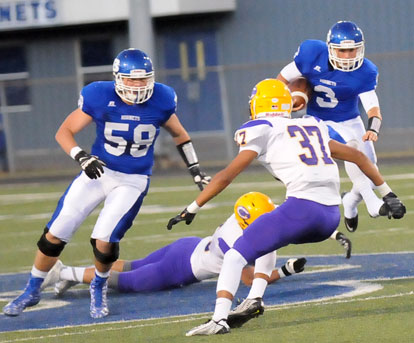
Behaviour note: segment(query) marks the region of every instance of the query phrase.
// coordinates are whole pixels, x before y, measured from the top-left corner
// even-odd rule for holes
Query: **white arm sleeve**
[[[281,70],[280,74],[289,82],[302,76],[301,72],[299,70],[296,65],[294,61],[293,61],[287,65]]]
[[[375,90],[373,90],[359,94],[359,97],[362,104],[366,113],[367,112],[372,108],[375,107],[379,107],[379,101],[376,93]]]

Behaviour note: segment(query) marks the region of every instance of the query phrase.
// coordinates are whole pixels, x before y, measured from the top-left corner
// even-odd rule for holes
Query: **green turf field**
[[[227,335],[207,337],[185,337],[185,332],[208,318],[210,314],[105,324],[57,329],[0,333],[0,343],[11,342],[205,342],[290,342],[295,343],[330,342],[414,342],[414,262],[411,277],[381,281],[383,288],[372,293],[339,300],[335,299],[317,302],[267,308],[264,315]],[[197,192],[188,175],[169,177],[153,176],[149,194],[139,215],[121,243],[121,258],[130,259],[142,257],[152,251],[181,237],[190,235],[205,236],[211,234],[218,225],[231,214],[234,201],[243,193],[254,190],[266,193],[277,203],[283,202],[284,188],[267,174],[253,168],[238,177],[234,183],[200,212],[190,226],[180,223],[171,231],[166,230],[166,223],[195,198]],[[26,272],[31,269],[37,240],[50,217],[61,194],[67,186],[67,182],[53,183],[30,183],[15,185],[0,185],[0,273]],[[407,214],[402,220],[370,219],[363,205],[359,206],[360,220],[358,230],[354,233],[347,233],[341,221],[339,230],[345,232],[353,241],[353,254],[387,252],[414,251],[414,164],[380,166],[382,173],[391,187],[405,204],[407,208]],[[97,211],[84,223],[72,241],[65,249],[61,257],[64,262],[74,265],[90,264],[93,258],[88,236],[97,217]],[[343,255],[342,249],[334,240],[321,243],[285,247],[278,252],[279,256],[292,255]],[[341,173],[344,180],[341,185],[341,190],[348,190],[351,184],[346,181],[345,173]],[[206,294],[213,302],[215,294]],[[0,301],[0,307],[4,306],[5,302]],[[2,314],[0,320],[5,320]]]

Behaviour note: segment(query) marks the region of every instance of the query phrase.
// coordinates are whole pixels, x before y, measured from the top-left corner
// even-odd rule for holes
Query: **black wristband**
[[[197,164],[194,164],[188,167],[189,173],[190,171],[191,176],[196,177],[194,176],[200,175],[201,171],[200,173],[200,170],[198,162]]]
[[[377,116],[373,116],[368,119],[368,127],[367,129],[368,131],[372,131],[375,132],[378,136],[381,125],[382,120],[378,117]]]

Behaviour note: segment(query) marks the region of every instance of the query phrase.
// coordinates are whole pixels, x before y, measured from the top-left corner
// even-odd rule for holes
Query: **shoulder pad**
[[[360,68],[354,72],[358,75],[358,77],[361,81],[362,87],[360,91],[360,93],[376,89],[376,88],[378,81],[378,69],[376,65],[368,59],[364,58],[364,62]]]
[[[295,63],[300,72],[305,75],[309,69],[311,70],[314,65],[314,61],[316,61],[321,54],[326,53],[327,55],[328,51],[327,46],[325,42],[318,40],[306,40],[302,42],[295,55],[294,58]]]
[[[114,82],[110,81],[96,81],[98,82],[93,82],[87,85],[82,89],[80,97],[78,104],[81,109],[86,113],[90,114],[92,112],[97,108],[106,105],[108,98],[115,95],[114,90]]]
[[[252,120],[243,124],[235,133],[234,140],[239,144],[237,145],[243,146],[247,144],[257,138],[262,137],[269,128],[273,128],[273,124],[269,121],[265,119],[255,119],[257,120]]]
[[[164,108],[162,109],[168,110],[173,109],[172,112],[173,114],[176,110],[177,102],[177,96],[173,88],[164,84],[160,83],[155,83],[154,86],[154,91],[153,96],[155,101],[156,100],[160,105]]]

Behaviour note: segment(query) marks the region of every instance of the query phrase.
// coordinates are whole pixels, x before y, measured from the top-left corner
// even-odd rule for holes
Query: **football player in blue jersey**
[[[382,119],[378,98],[375,90],[377,85],[378,73],[377,67],[368,59],[364,57],[365,43],[363,33],[355,23],[348,21],[340,21],[333,25],[328,33],[326,42],[318,40],[307,40],[302,43],[294,56],[294,60],[282,69],[277,78],[286,84],[299,77],[305,77],[312,86],[312,94],[307,105],[306,114],[322,119],[340,135],[335,139],[363,151],[375,165],[377,161],[373,143],[377,141]],[[351,232],[357,230],[358,220],[357,204],[363,199],[372,218],[383,214],[381,209],[384,202],[378,198],[373,190],[374,186],[354,163],[345,162],[345,169],[353,184],[351,191],[343,194],[344,215],[346,228]],[[358,106],[359,99],[368,117],[368,126],[365,130]],[[293,110],[300,110],[303,106],[295,108],[295,103]]]
[[[100,203],[104,204],[91,235],[91,242],[95,258],[95,277],[90,286],[91,300],[90,313],[93,318],[101,318],[109,314],[106,297],[107,287],[107,280],[111,266],[119,257],[119,242],[133,223],[148,190],[154,161],[154,143],[159,134],[161,125],[170,133],[195,182],[201,190],[209,182],[210,177],[201,172],[196,154],[189,136],[175,113],[177,100],[174,90],[170,87],[154,81],[154,72],[151,60],[144,52],[136,49],[127,49],[119,53],[113,64],[114,81],[93,82],[82,89],[79,100],[79,107],[66,118],[56,133],[56,139],[64,151],[80,164],[82,171],[73,181],[61,198],[53,215],[37,243],[38,249],[27,285],[23,293],[3,308],[4,315],[17,316],[27,307],[36,305],[40,300],[40,288],[48,272],[56,262],[63,249],[86,218]],[[93,122],[96,126],[96,137],[90,154],[78,146],[74,136]]]

